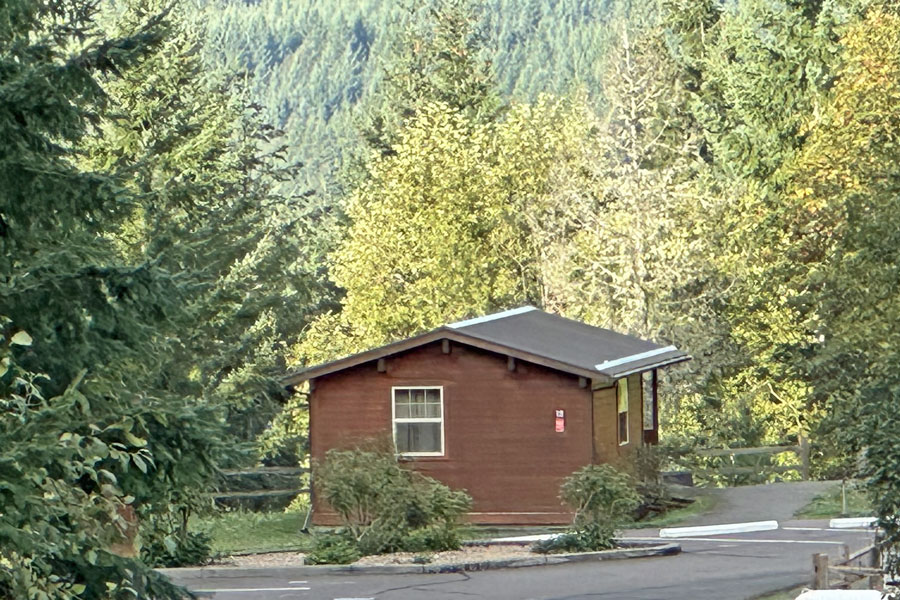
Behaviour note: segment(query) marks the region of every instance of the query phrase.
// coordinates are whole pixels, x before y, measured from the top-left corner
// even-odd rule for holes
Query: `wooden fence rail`
[[[884,584],[881,552],[879,542],[851,554],[847,545],[842,546],[842,558],[833,561],[828,554],[818,553],[813,555],[813,569],[814,573],[812,585],[813,589],[882,589]]]
[[[697,456],[710,458],[723,457],[731,457],[733,462],[734,457],[745,456],[772,456],[783,453],[791,452],[797,455],[800,461],[800,465],[772,465],[740,466],[724,466],[702,469],[698,471],[728,475],[755,474],[763,472],[769,472],[782,473],[793,470],[799,471],[803,480],[809,480],[809,448],[808,443],[804,438],[799,445],[738,448],[708,449],[696,451]]]
[[[249,469],[224,469],[220,471],[226,477],[246,475],[271,475],[275,474],[282,475],[301,475],[307,473],[310,469],[302,467],[260,467]]]
[[[262,467],[260,468],[221,470],[222,479],[219,490],[210,494],[217,504],[227,506],[252,510],[267,510],[284,508],[298,495],[309,493],[308,481],[302,477],[309,472],[309,468],[295,467]]]

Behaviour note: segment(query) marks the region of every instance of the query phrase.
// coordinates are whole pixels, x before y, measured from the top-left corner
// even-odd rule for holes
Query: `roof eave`
[[[286,386],[292,386],[317,377],[356,366],[429,343],[443,338],[446,329],[442,327],[422,334],[342,358],[301,369],[282,378],[281,382]]]
[[[640,373],[692,360],[692,356],[683,353],[682,355],[668,358],[652,363],[646,364],[639,367],[621,371],[617,371],[610,373],[603,374],[613,379],[617,379],[631,375],[636,373]]]
[[[609,383],[613,379],[607,374],[562,362],[471,336],[458,329],[443,327],[420,335],[340,359],[302,369],[286,376],[281,380],[284,386],[292,386],[316,378],[402,352],[439,340],[447,339],[485,350],[541,365],[553,369],[591,380]]]

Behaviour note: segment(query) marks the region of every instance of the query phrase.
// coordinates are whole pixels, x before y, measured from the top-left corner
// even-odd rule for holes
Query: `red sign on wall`
[[[562,409],[555,409],[555,431],[559,433],[565,431],[565,411]]]

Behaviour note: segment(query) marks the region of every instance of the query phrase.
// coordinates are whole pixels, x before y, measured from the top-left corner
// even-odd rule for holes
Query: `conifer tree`
[[[251,442],[279,409],[283,391],[277,380],[284,371],[283,350],[301,333],[309,314],[328,293],[319,285],[318,250],[310,240],[321,239],[318,199],[307,194],[287,194],[279,184],[297,174],[296,166],[285,162],[281,132],[262,122],[258,106],[249,102],[241,85],[220,73],[209,73],[196,53],[204,34],[200,19],[178,5],[169,16],[174,28],[166,40],[135,67],[108,82],[105,89],[121,111],[103,122],[104,135],[89,146],[93,164],[127,172],[128,185],[139,201],[116,242],[123,255],[179,274],[190,293],[182,297],[181,319],[170,326],[175,345],[167,361],[160,366],[167,387],[197,396],[225,410],[233,443]],[[109,25],[115,30],[129,29],[142,12],[163,9],[160,1],[127,2],[128,11],[119,11]]]
[[[370,103],[369,113],[363,133],[367,145],[383,153],[390,153],[399,130],[412,121],[425,103],[430,101],[444,104],[451,110],[460,112],[469,123],[486,123],[495,120],[503,109],[490,63],[485,57],[486,41],[479,29],[474,0],[435,0],[422,6],[409,5],[405,28],[396,37],[375,97]]]
[[[159,364],[172,345],[156,328],[179,312],[180,286],[176,277],[151,263],[123,259],[113,241],[138,205],[134,194],[116,174],[86,167],[80,147],[111,107],[97,80],[102,72],[113,76],[133,67],[166,34],[160,16],[148,15],[126,35],[104,38],[95,25],[94,2],[14,0],[0,5],[0,244],[0,365],[0,445],[4,449],[0,476],[0,599],[174,597],[182,595],[132,557],[130,549],[112,551],[128,536],[130,510],[151,511],[160,501],[204,483],[211,473],[219,420],[215,412],[159,387]]]

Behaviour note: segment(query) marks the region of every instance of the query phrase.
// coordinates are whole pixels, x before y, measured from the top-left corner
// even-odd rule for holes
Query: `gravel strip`
[[[423,565],[444,565],[508,559],[528,558],[542,555],[529,552],[530,544],[497,544],[499,545],[467,546],[455,551],[411,553],[407,552],[367,556],[352,564],[358,566]],[[222,558],[214,562],[211,566],[250,568],[267,567],[288,567],[304,565],[304,553],[296,552],[277,552],[260,554],[233,556]]]
[[[529,551],[531,544],[511,545],[466,546],[455,551],[411,553],[405,552],[364,557],[353,564],[358,566],[404,565],[419,564],[442,565],[479,562],[493,560],[527,558],[544,555],[533,553]]]
[[[209,566],[250,568],[263,567],[288,567],[305,565],[304,560],[305,554],[300,552],[276,552],[256,554],[242,555],[224,557],[216,560]]]

